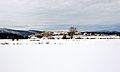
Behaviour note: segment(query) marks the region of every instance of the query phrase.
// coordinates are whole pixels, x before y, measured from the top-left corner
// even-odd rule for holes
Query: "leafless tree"
[[[70,27],[68,34],[70,37],[72,39],[75,33],[76,31],[77,33],[77,29],[74,27]]]

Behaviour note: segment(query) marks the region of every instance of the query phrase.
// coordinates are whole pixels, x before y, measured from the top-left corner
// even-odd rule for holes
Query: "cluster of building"
[[[56,31],[54,32],[46,32],[42,33],[38,34],[40,33],[32,35],[29,37],[33,39],[38,39],[36,38],[41,39],[120,39],[120,34],[118,33],[111,33],[105,32],[107,33],[103,32],[105,33],[101,32],[82,32],[74,31],[76,32],[64,31]]]

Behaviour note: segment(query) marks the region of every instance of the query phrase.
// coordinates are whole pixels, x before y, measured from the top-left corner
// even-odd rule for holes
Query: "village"
[[[78,29],[74,27],[70,27],[67,31],[44,31],[40,33],[39,32],[34,34],[31,34],[27,36],[22,35],[24,36],[13,34],[9,34],[3,35],[7,37],[7,39],[0,39],[0,45],[36,45],[45,44],[60,45],[69,44],[73,43],[71,44],[76,44],[80,42],[82,40],[92,40],[90,41],[95,40],[99,40],[97,39],[101,40],[100,39],[106,40],[104,39],[108,40],[115,39],[120,39],[120,33],[118,32],[81,32],[77,30]]]
[[[29,36],[29,39],[120,39],[120,33],[118,32],[82,32],[76,31],[78,30],[74,27],[70,27],[68,31],[57,31],[51,32],[51,31],[40,33],[34,34]]]

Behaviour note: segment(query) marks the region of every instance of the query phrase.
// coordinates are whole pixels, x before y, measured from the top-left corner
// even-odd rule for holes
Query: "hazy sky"
[[[35,26],[39,25],[39,26],[47,28],[46,25],[61,25],[59,24],[66,25],[74,24],[81,25],[99,25],[104,24],[102,25],[111,24],[116,24],[120,23],[120,0],[0,0],[0,26],[5,27],[6,26],[20,27]]]

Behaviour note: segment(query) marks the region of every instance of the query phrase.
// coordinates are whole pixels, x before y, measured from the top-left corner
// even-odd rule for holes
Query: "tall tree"
[[[74,27],[70,27],[68,35],[69,35],[71,39],[72,39],[75,33],[76,31],[77,33],[77,29]]]

